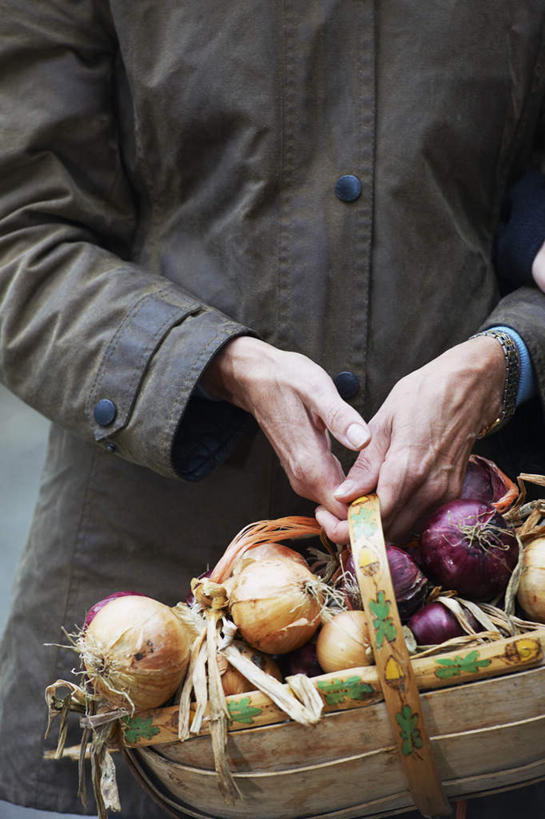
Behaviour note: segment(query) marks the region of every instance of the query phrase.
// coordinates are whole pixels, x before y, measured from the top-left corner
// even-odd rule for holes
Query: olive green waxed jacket
[[[195,398],[194,389],[209,360],[232,337],[246,332],[313,358],[331,374],[350,371],[360,384],[352,404],[369,419],[398,379],[485,325],[508,324],[523,336],[533,361],[538,397],[519,410],[508,429],[487,441],[488,450],[507,470],[545,471],[541,400],[545,400],[545,296],[529,287],[501,296],[490,259],[504,191],[529,166],[542,166],[545,131],[545,2],[539,0],[241,0],[0,0],[0,377],[10,389],[53,421],[40,496],[16,585],[12,613],[0,651],[0,798],[49,810],[80,812],[74,763],[43,761],[44,685],[71,672],[72,653],[43,645],[61,641],[61,625],[72,631],[90,604],[116,589],[137,589],[172,604],[185,596],[189,579],[216,560],[234,534],[252,520],[313,510],[293,495],[264,437],[231,406]],[[155,810],[121,772],[124,818],[152,819]],[[357,198],[336,195],[336,181],[350,174]]]

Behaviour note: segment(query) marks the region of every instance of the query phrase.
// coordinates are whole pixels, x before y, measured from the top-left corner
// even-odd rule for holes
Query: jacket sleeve
[[[230,338],[250,331],[154,273],[127,261],[138,224],[136,209],[119,150],[112,81],[115,42],[107,21],[93,0],[0,0],[0,376],[7,387],[40,412],[79,436],[167,476],[199,477],[203,474],[203,452],[196,453],[191,424],[205,436],[204,461],[224,457],[230,439],[241,429],[245,413],[222,402],[188,414],[188,425],[181,422],[195,386],[206,364]]]
[[[519,334],[524,341],[528,350],[532,364],[536,391],[539,396],[542,407],[545,407],[545,295],[535,287],[525,286],[517,289],[502,298],[492,312],[487,318],[481,329],[485,329],[500,325],[504,325],[513,329]]]

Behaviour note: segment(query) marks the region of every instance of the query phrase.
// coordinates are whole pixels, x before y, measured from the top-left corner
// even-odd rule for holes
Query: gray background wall
[[[0,386],[0,553],[3,563],[3,570],[0,574],[0,635],[4,629],[8,615],[11,587],[17,563],[25,542],[31,520],[34,503],[37,496],[40,473],[44,458],[48,427],[47,421]],[[69,816],[20,808],[0,801],[0,819],[70,819]]]

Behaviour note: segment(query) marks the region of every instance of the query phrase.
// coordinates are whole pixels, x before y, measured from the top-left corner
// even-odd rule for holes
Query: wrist
[[[521,368],[520,354],[517,345],[511,335],[501,328],[490,328],[474,335],[469,341],[475,344],[479,342],[482,349],[486,339],[491,355],[492,351],[491,343],[495,345],[496,351],[494,355],[494,372],[496,376],[494,394],[495,400],[495,406],[490,408],[490,416],[484,419],[484,424],[479,433],[478,437],[482,437],[498,430],[509,422],[515,411]],[[498,394],[499,383],[497,377],[503,370],[503,386]],[[500,365],[500,356],[503,360]]]
[[[249,411],[244,398],[247,391],[251,373],[255,376],[256,365],[261,366],[270,358],[270,352],[276,348],[252,336],[239,336],[229,341],[216,355],[209,364],[201,377],[200,382],[208,394],[214,399],[227,401]]]

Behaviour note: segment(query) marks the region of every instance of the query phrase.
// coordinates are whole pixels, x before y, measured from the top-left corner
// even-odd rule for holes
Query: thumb
[[[388,440],[381,430],[374,429],[372,439],[368,447],[358,457],[348,473],[346,478],[333,493],[337,500],[347,503],[359,496],[376,490],[380,472],[388,447]]]

